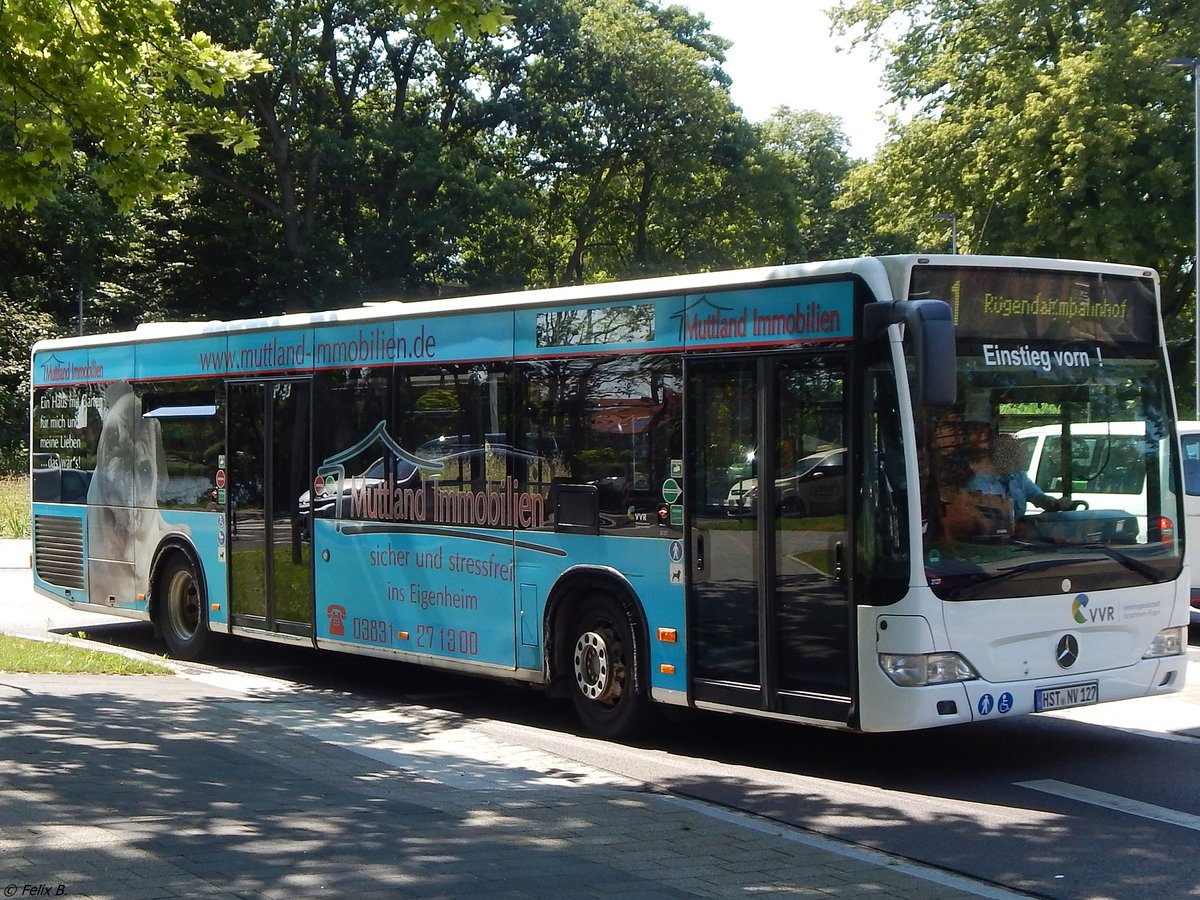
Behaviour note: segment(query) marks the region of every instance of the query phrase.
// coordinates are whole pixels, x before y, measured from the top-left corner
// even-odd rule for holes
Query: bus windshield
[[[1169,431],[1169,388],[1159,347],[1154,283],[1152,279],[1044,269],[915,268],[911,296],[946,299],[956,311],[958,391],[954,407],[923,409],[919,427],[922,500],[923,557],[930,586],[944,600],[958,601],[1127,587],[1164,582],[1178,576],[1182,561],[1175,531],[1182,519],[1173,440]]]

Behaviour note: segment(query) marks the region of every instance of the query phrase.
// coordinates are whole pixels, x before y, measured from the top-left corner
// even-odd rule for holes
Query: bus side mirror
[[[905,308],[905,318],[912,343],[917,373],[917,394],[919,404],[930,406],[948,406],[956,403],[957,373],[957,357],[952,307],[944,300],[924,299],[899,303]]]
[[[600,534],[599,492],[597,485],[589,483],[557,483],[552,486],[552,497],[551,504],[555,511],[555,531],[589,534]]]
[[[886,303],[871,303],[864,308],[864,337],[869,340],[882,337],[888,325],[898,323],[905,325],[915,369],[915,389],[916,401],[919,405],[948,406],[956,403],[957,371],[957,360],[952,307],[944,301],[933,299],[923,299]]]

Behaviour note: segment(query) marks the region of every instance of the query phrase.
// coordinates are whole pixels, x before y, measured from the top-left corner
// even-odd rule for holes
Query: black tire
[[[808,514],[806,504],[802,499],[795,497],[789,497],[780,504],[779,514],[785,516],[792,518],[805,518]]]
[[[571,685],[571,695],[577,714],[589,732],[606,739],[628,739],[642,732],[652,719],[650,704],[640,687],[645,681],[635,677],[635,664],[633,627],[623,606],[610,594],[598,592],[590,595],[584,600],[573,617],[568,639],[569,662],[567,674]]]
[[[157,618],[170,655],[179,660],[197,660],[211,654],[215,638],[208,629],[206,611],[207,602],[193,563],[184,553],[174,552],[164,563],[157,579]]]

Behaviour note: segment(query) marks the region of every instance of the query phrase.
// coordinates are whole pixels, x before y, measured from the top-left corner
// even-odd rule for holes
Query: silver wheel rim
[[[187,571],[175,572],[169,583],[167,594],[168,620],[175,635],[184,640],[190,639],[195,633],[199,623],[199,597],[195,582]]]
[[[619,660],[614,656],[613,649],[617,644],[614,634],[597,631],[587,631],[578,638],[574,651],[574,671],[576,684],[582,696],[594,702],[614,704],[621,694],[619,674]]]

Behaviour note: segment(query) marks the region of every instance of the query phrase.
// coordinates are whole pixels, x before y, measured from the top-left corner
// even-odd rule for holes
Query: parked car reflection
[[[407,461],[396,457],[382,457],[377,459],[359,475],[346,478],[340,486],[340,494],[348,505],[353,492],[376,487],[384,483],[390,475],[393,485],[406,485],[418,476],[418,468]],[[298,499],[298,511],[302,516],[311,512],[316,517],[332,517],[335,513],[335,505],[339,496],[339,490],[335,489],[325,491],[312,498],[310,491],[305,491]]]
[[[783,470],[775,482],[777,512],[793,516],[827,515],[842,512],[844,508],[844,484],[846,451],[843,447],[808,455]],[[756,515],[759,494],[757,478],[746,478],[736,482],[731,486],[726,503],[728,514],[735,517]]]

